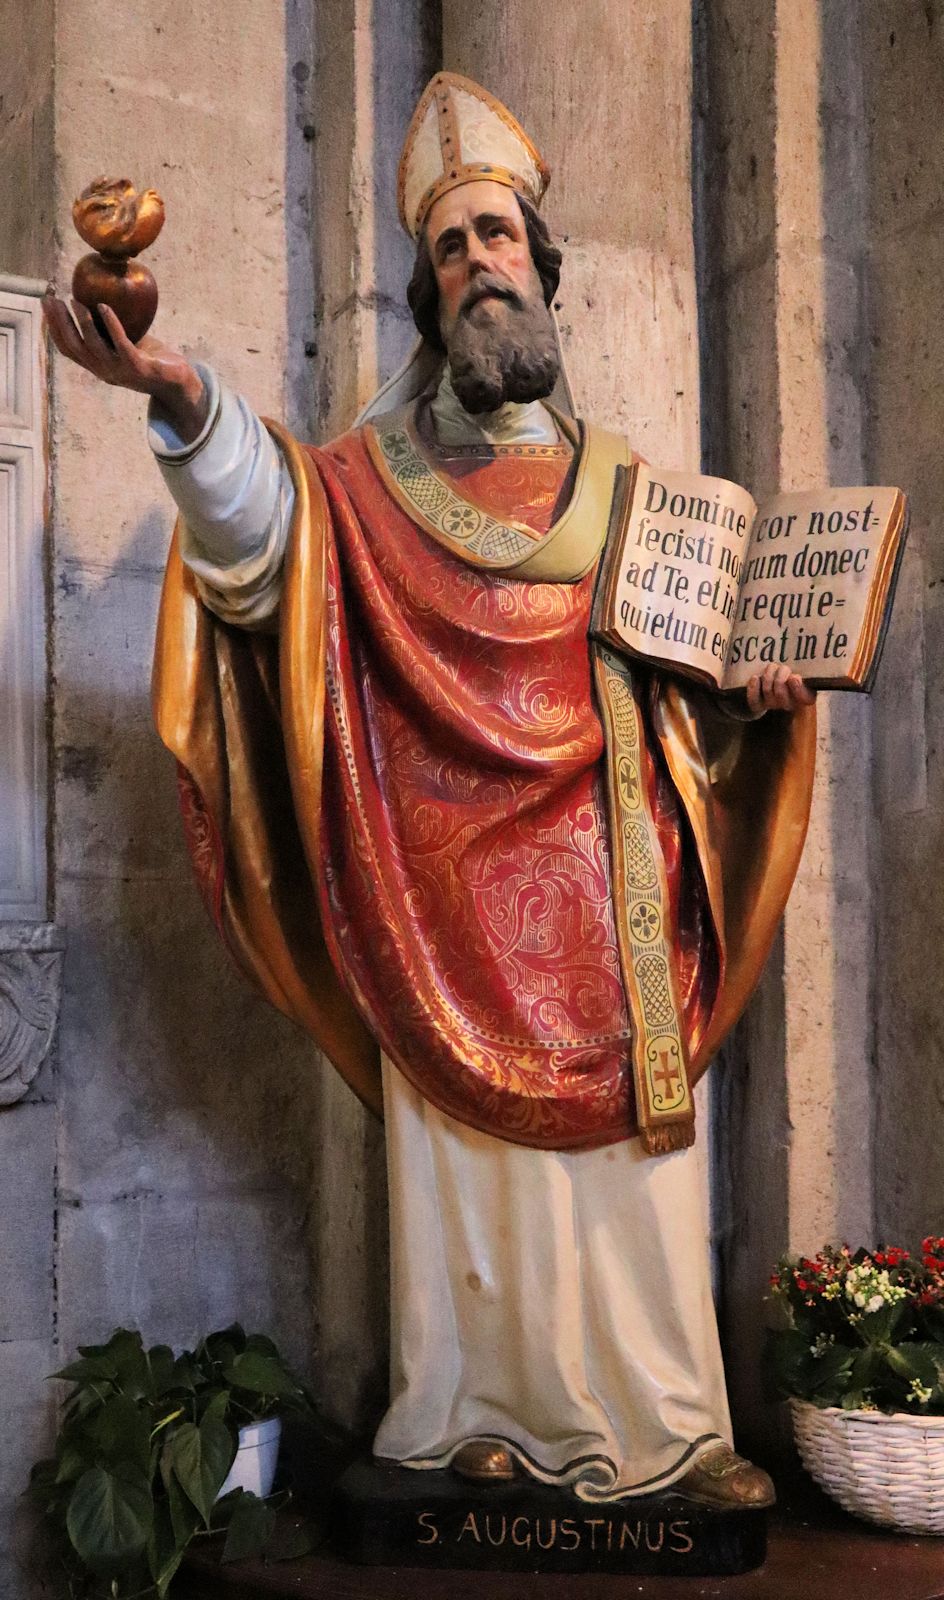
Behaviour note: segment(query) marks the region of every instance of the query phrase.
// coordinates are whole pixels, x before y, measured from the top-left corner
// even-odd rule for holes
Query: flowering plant
[[[920,1260],[897,1246],[871,1251],[828,1246],[814,1258],[782,1258],[770,1279],[771,1301],[779,1325],[768,1332],[768,1366],[778,1394],[807,1400],[818,1406],[944,1415],[944,1236],[923,1239]]]

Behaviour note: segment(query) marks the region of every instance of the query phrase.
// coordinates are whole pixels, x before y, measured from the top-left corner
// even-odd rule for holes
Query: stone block
[[[0,3],[0,37],[4,41],[0,57],[0,161],[4,175],[4,195],[0,215],[0,270],[28,277],[46,278],[53,266],[53,84],[54,0],[38,0],[28,10],[9,0]]]
[[[944,54],[941,37],[942,20],[939,8],[929,3],[914,7],[905,0],[893,0],[880,8],[867,8],[862,14],[862,56],[870,170],[869,232],[872,242],[932,223],[939,216],[941,171],[940,108],[944,94]]]
[[[57,854],[60,877],[105,878],[180,876],[182,863],[174,765],[155,733],[150,711],[149,678],[161,575],[157,568],[144,572],[125,559],[105,574],[84,562],[70,561],[57,608],[60,639],[57,666]]]
[[[668,468],[697,468],[700,452],[697,418],[698,383],[696,310],[689,262],[668,255],[580,238],[567,243],[558,302],[563,348],[579,414],[604,427],[626,434],[633,446],[649,459]]]
[[[37,1569],[41,1564],[30,1507],[22,1499],[32,1464],[51,1452],[56,1426],[56,1387],[45,1379],[61,1363],[51,1338],[0,1343],[0,1414],[4,1423],[5,1443],[0,1455],[0,1577],[3,1581],[0,1591],[5,1600],[35,1600],[41,1590]]]
[[[324,1068],[312,1042],[261,999],[234,968],[190,883],[126,882],[113,878],[95,885],[72,881],[61,888],[61,914],[70,927],[60,1030],[60,1090],[63,1124],[59,1179],[67,1197],[105,1202],[120,1194],[207,1195],[283,1187],[295,1196],[306,1193],[315,1107],[313,1081]]]
[[[768,0],[717,0],[699,9],[697,85],[701,168],[701,204],[712,277],[726,285],[744,271],[754,271],[772,256],[776,223],[774,167],[776,157],[775,102],[776,43]]]
[[[518,0],[498,7],[483,0],[448,0],[442,5],[444,66],[475,78],[501,97],[523,124],[554,173],[546,207],[554,230],[588,243],[627,247],[683,259],[691,250],[691,198],[688,167],[690,146],[691,22],[689,7],[677,4],[634,7],[630,18],[607,0],[588,0],[579,7],[555,7],[552,28],[542,0]]]
[[[203,1335],[239,1319],[249,1331],[265,1332],[276,1340],[287,1357],[305,1371],[308,1365],[310,1307],[303,1242],[303,1215],[283,1194],[248,1193],[211,1199],[145,1196],[63,1207],[60,1228],[60,1343],[66,1356],[80,1343],[101,1341],[117,1326],[140,1328],[146,1341],[191,1348]]]
[[[56,1106],[20,1102],[0,1111],[0,1249],[0,1351],[4,1341],[28,1342],[51,1339],[53,1326],[56,1131]]]
[[[876,771],[875,794],[877,810],[883,822],[924,811],[928,803],[926,709],[927,658],[925,648],[924,606],[926,591],[924,564],[918,550],[906,547],[899,575],[896,597],[875,692],[876,719],[878,726],[875,741]]]
[[[776,371],[776,310],[777,280],[773,256],[737,274],[725,287],[724,296],[712,305],[712,325],[705,359],[707,384],[704,424],[710,443],[711,470],[747,485],[757,500],[778,491],[779,407],[773,376]],[[735,337],[733,330],[751,328],[751,339]]]

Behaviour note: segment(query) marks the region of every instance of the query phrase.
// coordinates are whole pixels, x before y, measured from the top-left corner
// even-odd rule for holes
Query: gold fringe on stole
[[[655,823],[648,804],[642,756],[644,734],[627,664],[609,651],[593,645],[594,673],[607,739],[607,783],[611,828],[613,898],[622,970],[633,1023],[633,1066],[640,1140],[647,1153],[657,1155],[688,1147],[695,1141],[694,1110],[668,914],[668,890]]]

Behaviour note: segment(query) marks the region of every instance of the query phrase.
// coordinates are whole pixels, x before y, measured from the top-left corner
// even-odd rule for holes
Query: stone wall
[[[944,10],[939,3],[916,5],[898,1],[865,10],[863,52],[869,185],[865,274],[869,342],[866,453],[868,481],[899,484],[911,494],[911,532],[885,660],[875,695],[876,1046],[875,1167],[877,1229],[882,1237],[915,1243],[927,1232],[944,1233],[944,997],[939,971],[944,932],[944,680],[944,463],[940,446],[944,423],[944,328],[940,314],[944,296],[944,161],[939,112],[944,100]]]
[[[190,881],[176,809],[173,763],[152,732],[149,704],[150,654],[172,510],[144,441],[144,400],[97,384],[74,366],[55,360],[50,425],[52,500],[49,530],[53,915],[69,937],[57,1051],[24,1101],[0,1113],[3,1303],[0,1325],[0,1409],[19,1445],[0,1465],[0,1593],[20,1600],[36,1561],[25,1551],[14,1500],[41,1445],[53,1390],[42,1379],[82,1341],[98,1340],[119,1323],[180,1346],[235,1317],[272,1333],[300,1366],[310,1367],[312,1310],[307,1236],[318,1064],[304,1038],[248,992],[216,940]],[[221,11],[173,0],[158,7],[140,0],[116,12],[92,0],[60,7],[55,36],[56,161],[37,155],[35,228],[8,165],[40,147],[51,92],[52,6],[0,10],[0,62],[20,100],[13,104],[5,75],[0,147],[6,180],[0,214],[0,270],[55,273],[64,287],[83,247],[71,228],[71,198],[99,172],[122,173],[160,188],[167,202],[168,226],[150,255],[163,298],[155,331],[167,341],[211,362],[260,407],[298,423],[311,305],[310,164],[298,102],[313,63],[308,8],[288,3],[274,28],[267,8],[240,2]],[[58,253],[49,257],[53,194]]]
[[[97,0],[69,0],[52,28],[52,0],[23,9],[0,0],[0,272],[67,278],[81,247],[69,220],[72,195],[103,170],[161,187],[169,223],[150,256],[163,293],[157,333],[215,366],[256,404],[317,439],[339,431],[404,352],[412,333],[403,306],[411,249],[397,227],[392,188],[401,135],[419,87],[440,62],[484,81],[513,107],[555,168],[546,211],[567,252],[557,312],[579,408],[666,465],[705,461],[762,491],[824,480],[900,482],[914,497],[913,537],[875,703],[839,698],[823,708],[819,778],[809,844],[781,942],[716,1088],[718,1229],[734,1402],[748,1433],[768,1426],[755,1381],[764,1273],[780,1248],[814,1248],[828,1235],[907,1237],[944,1226],[939,1128],[944,1048],[934,949],[944,930],[938,881],[944,817],[935,647],[942,633],[939,411],[942,166],[936,123],[944,72],[940,5],[896,0],[857,19],[843,0],[701,0],[695,11],[695,173],[689,0],[553,8],[534,0],[286,0],[276,11],[238,0],[224,9],[134,0],[120,16]],[[43,1372],[120,1321],[179,1345],[235,1315],[270,1330],[308,1371],[336,1420],[365,1428],[384,1399],[386,1260],[382,1134],[304,1040],[246,990],[217,944],[191,887],[175,810],[172,765],[153,735],[148,704],[149,657],[171,510],[142,438],[143,403],[55,362],[50,526],[51,912],[68,937],[59,1043],[23,1101],[0,1112],[0,1207],[16,1221],[0,1243],[0,1412],[13,1417],[24,1456],[0,1464],[0,1593],[23,1600],[29,1567],[14,1498],[51,1422]]]
[[[707,468],[748,484],[755,494],[864,480],[863,431],[866,399],[862,279],[865,173],[862,145],[862,72],[852,12],[834,0],[784,0],[772,8],[755,0],[707,0],[697,9],[700,260]],[[746,1437],[762,1443],[772,1420],[760,1397],[761,1295],[773,1260],[786,1249],[811,1253],[830,1237],[869,1241],[874,1233],[871,1134],[872,1052],[871,705],[864,697],[820,696],[817,776],[808,840],[779,941],[757,997],[724,1053],[726,1070],[716,1081],[717,1200],[722,1254],[723,1316],[734,1412]]]

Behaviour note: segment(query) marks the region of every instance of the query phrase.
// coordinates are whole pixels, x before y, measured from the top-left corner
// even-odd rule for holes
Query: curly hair
[[[439,290],[424,230],[420,232],[413,270],[407,290],[407,299],[416,326],[422,337],[435,349],[441,352],[445,349],[439,322]],[[514,191],[524,217],[530,253],[541,285],[545,304],[550,306],[558,289],[562,256],[561,252],[551,239],[547,226],[532,203],[518,191]]]

